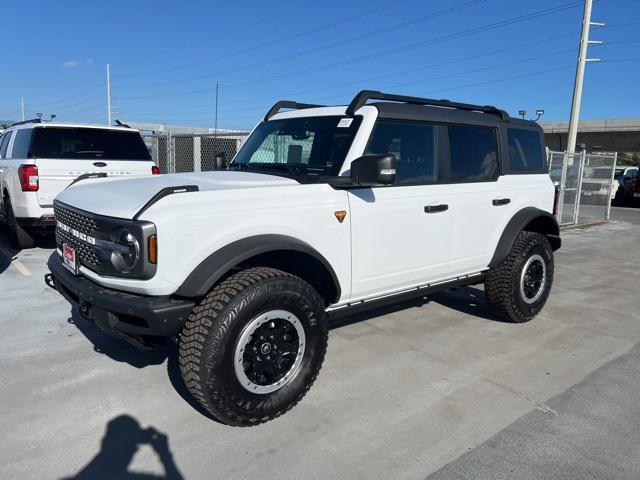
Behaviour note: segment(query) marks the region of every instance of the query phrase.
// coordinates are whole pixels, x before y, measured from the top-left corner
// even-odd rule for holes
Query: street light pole
[[[580,44],[573,95],[569,128],[567,147],[567,151],[569,155],[574,154],[576,144],[583,86],[585,68],[586,62],[601,61],[598,59],[587,59],[587,49],[589,44],[600,44],[603,42],[593,41],[589,40],[590,25],[604,26],[604,24],[591,22],[592,0],[585,0]]]

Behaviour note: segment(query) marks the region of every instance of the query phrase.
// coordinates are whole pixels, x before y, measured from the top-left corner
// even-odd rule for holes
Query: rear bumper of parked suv
[[[84,277],[74,275],[65,268],[58,252],[53,252],[48,261],[48,267],[51,273],[45,276],[45,282],[64,296],[75,307],[82,318],[96,325],[106,332],[116,337],[123,338],[139,346],[145,346],[144,339],[149,336],[159,336],[164,337],[176,335],[182,327],[194,305],[194,301],[166,297],[137,295],[103,287]]]

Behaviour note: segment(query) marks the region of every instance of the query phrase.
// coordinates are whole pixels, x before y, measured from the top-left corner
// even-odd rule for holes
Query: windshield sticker
[[[339,128],[346,128],[350,126],[353,120],[353,118],[341,118],[337,126]]]

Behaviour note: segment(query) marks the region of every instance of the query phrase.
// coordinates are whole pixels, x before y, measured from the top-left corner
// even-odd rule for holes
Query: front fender
[[[247,260],[264,253],[282,250],[290,250],[304,253],[310,255],[320,262],[330,275],[337,292],[337,300],[341,294],[340,284],[337,276],[330,264],[317,250],[301,240],[288,236],[276,234],[263,234],[241,239],[223,247],[210,255],[196,267],[178,289],[174,295],[191,298],[204,296],[229,270]]]

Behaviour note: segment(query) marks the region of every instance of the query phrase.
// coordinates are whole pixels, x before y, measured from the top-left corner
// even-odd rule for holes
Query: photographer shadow
[[[180,480],[184,478],[176,465],[169,447],[167,436],[151,427],[143,429],[136,419],[128,415],[121,415],[110,420],[106,427],[106,431],[101,443],[101,449],[89,463],[73,476],[64,478],[64,480],[110,480],[114,479],[137,480]],[[129,471],[128,468],[140,448],[147,444],[154,450],[164,470],[164,475],[157,475],[152,473]]]

